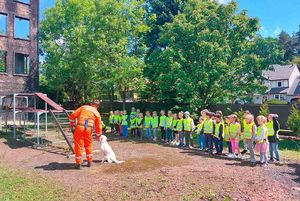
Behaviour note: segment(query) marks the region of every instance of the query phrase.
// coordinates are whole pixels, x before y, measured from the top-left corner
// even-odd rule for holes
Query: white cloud
[[[272,35],[275,37],[277,37],[281,32],[282,30],[283,29],[278,26],[276,26],[275,30],[274,30]]]
[[[231,2],[233,0],[215,0],[220,4],[227,4]]]

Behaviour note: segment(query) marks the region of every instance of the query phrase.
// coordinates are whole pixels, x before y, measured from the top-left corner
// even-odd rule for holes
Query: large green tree
[[[42,73],[46,81],[47,87],[57,92],[57,94],[63,94],[69,99],[79,103],[84,102],[92,98],[99,97],[101,93],[106,93],[113,94],[114,90],[118,90],[122,91],[134,89],[133,85],[142,78],[143,64],[141,57],[144,48],[142,43],[139,39],[148,29],[143,20],[145,13],[145,4],[137,0],[121,0],[117,1],[113,0],[71,0],[67,1],[61,0],[57,0],[54,7],[46,11],[45,18],[41,24],[41,44],[45,59],[44,67]],[[128,78],[128,74],[135,79],[127,79],[127,84],[119,84],[117,81],[123,76]]]
[[[172,22],[164,24],[161,28],[161,33],[158,41],[161,48],[153,51],[147,59],[147,66],[145,74],[149,83],[146,92],[146,97],[150,99],[161,101],[172,101],[175,103],[190,103],[194,108],[199,107],[206,107],[211,104],[220,103],[236,100],[237,98],[244,99],[255,92],[263,90],[261,71],[268,68],[267,62],[258,54],[250,50],[255,44],[256,33],[259,29],[258,19],[248,17],[247,13],[243,11],[237,14],[238,7],[236,2],[232,2],[226,5],[220,5],[214,1],[206,0],[200,1],[194,0],[190,0],[185,2],[182,12],[175,16]]]

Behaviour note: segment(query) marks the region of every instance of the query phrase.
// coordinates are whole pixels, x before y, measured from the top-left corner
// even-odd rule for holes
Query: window
[[[16,53],[15,56],[15,74],[29,74],[29,72],[30,60],[28,55]]]
[[[280,100],[280,95],[279,94],[275,94],[274,97],[274,99],[276,99]]]
[[[6,67],[7,63],[6,62],[7,52],[5,51],[0,51],[0,73],[5,73],[6,71]]]
[[[30,0],[14,0],[17,2],[25,3],[26,4],[30,4]]]
[[[24,39],[25,39],[29,40],[30,38],[30,20],[24,18],[16,17],[15,18],[15,38]]]
[[[282,87],[282,82],[280,80],[278,83],[278,87]]]
[[[7,35],[7,15],[5,14],[1,14],[0,12],[0,35]]]

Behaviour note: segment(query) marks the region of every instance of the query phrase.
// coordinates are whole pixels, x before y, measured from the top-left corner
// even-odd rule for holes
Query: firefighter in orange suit
[[[100,137],[102,133],[102,124],[100,115],[98,111],[100,104],[100,100],[93,100],[90,105],[86,105],[82,106],[73,112],[70,116],[70,128],[74,127],[76,121],[74,136],[75,153],[76,161],[76,168],[81,170],[82,166],[82,151],[84,146],[88,163],[88,167],[91,167],[92,162],[93,150],[93,129],[95,129],[96,133],[97,140],[100,141]]]

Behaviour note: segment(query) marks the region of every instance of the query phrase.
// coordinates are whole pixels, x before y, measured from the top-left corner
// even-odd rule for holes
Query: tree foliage
[[[291,112],[288,118],[287,124],[290,129],[294,131],[296,135],[300,135],[300,114],[299,109],[295,106],[293,106],[291,110]]]
[[[153,51],[148,58],[145,74],[150,83],[146,91],[146,96],[160,101],[187,102],[196,107],[205,107],[211,104],[232,101],[239,97],[242,99],[247,97],[249,93],[260,90],[262,85],[261,71],[268,67],[258,54],[251,49],[255,43],[253,41],[259,28],[258,20],[254,18],[250,18],[244,10],[237,14],[237,3],[233,2],[226,5],[220,5],[213,1],[201,1],[191,0],[186,2],[182,12],[174,17],[173,22],[167,23],[161,27],[161,34],[158,41],[161,48]]]
[[[270,114],[269,105],[267,101],[265,101],[262,105],[261,103],[259,114],[266,117]]]
[[[45,59],[43,66],[43,72],[49,88],[63,94],[68,98],[77,102],[84,102],[92,98],[99,97],[101,93],[114,88],[122,91],[130,88],[135,84],[137,80],[142,79],[142,72],[143,66],[141,56],[143,53],[143,44],[139,39],[148,29],[142,20],[145,13],[144,5],[137,0],[128,1],[124,0],[117,1],[113,0],[69,0],[71,1],[58,0],[53,8],[46,10],[45,19],[41,24],[41,44]],[[120,77],[124,77],[128,78],[126,82],[120,81]]]

